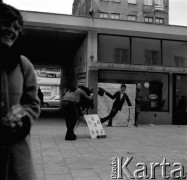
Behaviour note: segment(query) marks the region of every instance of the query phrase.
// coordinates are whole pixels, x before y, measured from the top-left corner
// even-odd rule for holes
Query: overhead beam
[[[44,28],[55,28],[53,29],[58,30],[89,31],[94,31],[98,33],[112,34],[132,36],[137,36],[155,38],[167,39],[178,40],[182,40],[187,41],[187,27],[183,26],[165,25],[151,24],[139,22],[133,22],[122,20],[103,19],[97,18],[91,19],[93,18],[87,17],[69,15],[37,12],[25,11],[21,11],[25,20],[25,25],[30,26]]]

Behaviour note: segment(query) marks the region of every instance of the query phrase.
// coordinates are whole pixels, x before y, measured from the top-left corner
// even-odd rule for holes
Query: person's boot
[[[76,140],[76,134],[75,136],[74,132],[67,132],[65,138],[65,140]]]
[[[135,126],[137,127],[138,125],[137,124],[137,120],[135,120],[134,125]]]
[[[65,140],[76,140],[76,135],[66,135]]]
[[[108,125],[106,126],[111,127],[112,125],[112,118],[110,118],[108,122]]]
[[[77,137],[74,133],[73,131],[72,136],[73,137],[77,138],[75,137]]]

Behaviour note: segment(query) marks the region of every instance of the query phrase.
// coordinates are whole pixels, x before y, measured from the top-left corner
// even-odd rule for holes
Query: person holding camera
[[[82,116],[82,109],[80,108],[84,107],[85,108],[86,103],[89,107],[92,104],[93,100],[93,93],[90,93],[90,92],[89,88],[85,87],[86,88],[81,87],[77,87],[75,88],[71,88],[67,91],[62,100],[62,107],[65,119],[67,130],[65,137],[65,140],[76,140],[76,135],[74,134],[74,130],[76,123],[77,118],[79,115],[80,113]],[[86,90],[87,88],[88,92],[86,93],[85,89]]]

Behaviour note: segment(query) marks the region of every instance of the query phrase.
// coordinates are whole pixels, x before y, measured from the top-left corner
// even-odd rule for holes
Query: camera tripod
[[[82,118],[79,118],[74,128],[74,133],[75,131],[79,125],[82,119]],[[85,109],[83,112],[81,109],[82,115],[81,113],[81,117],[83,117],[84,114],[88,114],[88,110],[90,109]],[[86,123],[86,122],[85,121],[85,123]]]

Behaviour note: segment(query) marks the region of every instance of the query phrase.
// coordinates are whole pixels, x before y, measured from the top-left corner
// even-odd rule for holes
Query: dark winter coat
[[[23,125],[18,133],[13,134],[0,123],[0,180],[35,180],[34,174],[31,153],[30,146],[30,142],[29,138],[31,125],[39,116],[40,111],[39,100],[37,96],[37,90],[35,72],[33,66],[27,58],[23,56],[20,56],[23,69],[24,72],[22,72],[20,64],[15,64],[15,67],[10,70],[1,68],[1,122],[2,119],[10,109],[14,105],[19,104],[23,107],[26,112],[26,116],[22,119]],[[14,62],[14,59],[11,60]]]
[[[136,92],[135,105],[135,112],[140,113],[140,104],[142,99],[142,95],[140,95],[140,90],[137,90]]]

